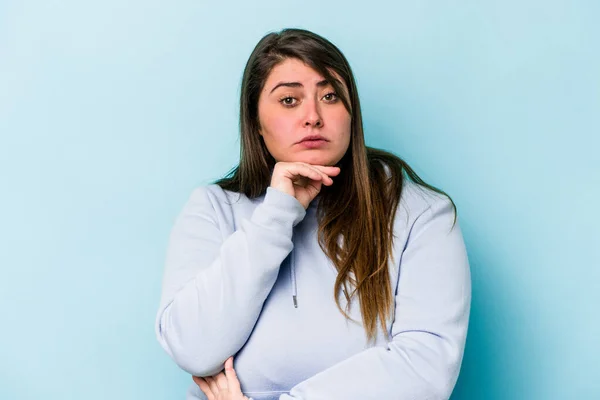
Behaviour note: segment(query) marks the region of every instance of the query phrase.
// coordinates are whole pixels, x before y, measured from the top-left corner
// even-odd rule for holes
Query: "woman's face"
[[[297,59],[288,58],[273,68],[267,79],[259,97],[258,114],[260,125],[260,134],[263,138],[267,148],[276,161],[303,162],[315,165],[335,165],[343,156],[348,148],[350,140],[351,117],[332,87],[320,74]],[[320,136],[321,140],[303,140],[310,136]],[[337,74],[333,73],[340,81],[347,92],[346,86]]]

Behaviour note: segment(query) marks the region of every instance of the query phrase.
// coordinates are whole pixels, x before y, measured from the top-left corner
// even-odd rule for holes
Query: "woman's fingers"
[[[333,182],[332,176],[337,176],[340,172],[340,167],[325,166],[306,164],[309,167],[314,169],[321,174],[322,177],[321,182],[326,185],[330,186]]]
[[[329,186],[333,184],[332,176],[337,176],[340,172],[339,167],[330,166],[314,165],[302,162],[276,162],[271,178],[270,186],[283,192],[295,197],[302,205],[306,209],[311,201],[317,196],[323,185]]]
[[[292,175],[297,175],[306,177],[316,181],[322,181],[325,185],[330,185],[334,182],[329,175],[330,172],[332,176],[340,172],[334,172],[336,167],[330,167],[318,166],[305,163],[295,162],[297,163],[290,163],[287,169],[288,173]]]
[[[331,176],[336,176],[340,173],[341,169],[339,167],[335,166],[328,166],[312,165],[316,168],[319,169],[327,174]]]
[[[225,374],[227,379],[228,385],[230,390],[235,393],[239,391],[241,393],[241,388],[239,380],[237,379],[237,375],[233,367],[233,357],[231,357],[226,360],[225,365]]]
[[[219,390],[227,390],[228,388],[228,381],[226,377],[224,372],[221,372],[214,376],[213,378],[215,381]]]
[[[225,370],[217,375],[201,378],[203,377],[192,376],[194,382],[199,386],[203,393],[207,396],[208,400],[229,399],[247,399],[242,393],[240,384],[233,366],[233,356],[227,359],[225,363]]]
[[[339,174],[340,170],[339,167],[325,166],[308,164],[304,164],[310,168],[312,168],[321,174],[323,178],[322,181],[327,184],[331,184],[334,182],[333,181],[330,176],[335,176]]]
[[[289,165],[286,169],[287,174],[290,179],[294,179],[297,177],[304,177],[308,178],[312,180],[324,181],[328,176],[316,168],[302,163],[294,163]]]
[[[206,377],[203,379],[205,379],[209,386],[214,396],[218,396],[219,392],[219,388],[216,382],[213,377]]]
[[[210,387],[204,378],[195,376],[193,376],[193,380],[199,387],[206,396],[208,400],[213,400],[216,398],[215,397]]]

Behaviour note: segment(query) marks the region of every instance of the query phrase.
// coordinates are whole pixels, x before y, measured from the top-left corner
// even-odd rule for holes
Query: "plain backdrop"
[[[181,400],[191,379],[170,360],[155,339],[154,327],[168,236],[174,220],[193,189],[223,175],[238,161],[238,98],[243,66],[256,43],[265,33],[288,27],[308,28],[336,43],[349,59],[358,83],[368,144],[395,152],[409,162],[425,180],[447,191],[457,203],[471,262],[473,285],[473,303],[465,357],[452,400],[600,399],[600,211],[600,30],[598,1],[305,1],[211,2],[199,0],[157,1],[153,0],[51,1],[3,0],[0,9],[0,399]]]

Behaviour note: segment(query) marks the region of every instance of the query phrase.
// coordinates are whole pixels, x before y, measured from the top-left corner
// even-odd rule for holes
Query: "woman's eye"
[[[327,94],[322,98],[329,102],[333,102],[337,100],[337,94],[333,92]]]
[[[281,99],[280,102],[281,103],[285,106],[292,106],[296,103],[295,102],[296,99],[292,97],[285,97]]]

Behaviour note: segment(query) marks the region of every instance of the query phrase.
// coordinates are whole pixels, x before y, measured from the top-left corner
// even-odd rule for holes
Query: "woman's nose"
[[[322,123],[320,119],[315,119],[317,120],[310,119],[312,120],[308,120],[305,122],[305,126],[309,126],[320,127],[322,126]]]
[[[324,124],[321,117],[318,103],[314,101],[305,103],[307,108],[304,125],[307,126],[320,127]]]

